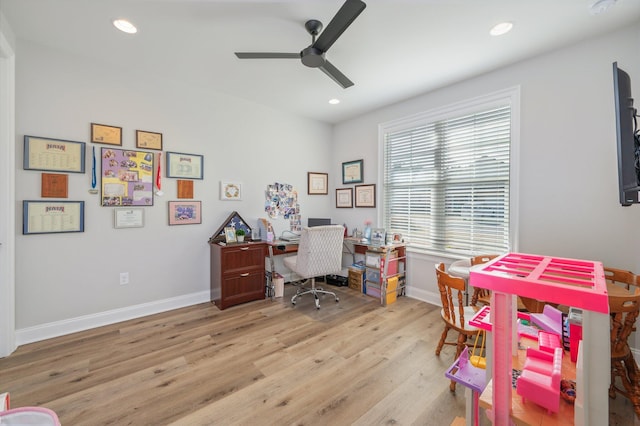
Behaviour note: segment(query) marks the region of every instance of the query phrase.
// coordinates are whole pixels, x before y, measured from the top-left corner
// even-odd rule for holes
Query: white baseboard
[[[406,292],[407,296],[436,306],[442,306],[441,298],[439,293],[435,293],[427,291],[423,289],[415,288],[410,286],[406,286]]]
[[[210,291],[204,291],[167,299],[155,301],[84,316],[68,319],[20,329],[15,331],[15,338],[17,346],[90,329],[119,322],[189,306],[210,301]]]

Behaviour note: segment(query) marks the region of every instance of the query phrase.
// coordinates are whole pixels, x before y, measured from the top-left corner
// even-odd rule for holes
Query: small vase
[[[244,242],[245,236],[243,235],[238,235],[237,237],[237,241],[240,242]]]
[[[371,240],[371,228],[370,226],[366,226],[364,230],[363,237],[365,239],[369,241]]]

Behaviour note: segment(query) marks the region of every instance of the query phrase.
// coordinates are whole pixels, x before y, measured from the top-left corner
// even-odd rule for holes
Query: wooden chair
[[[479,302],[482,305],[489,305],[491,295],[490,290],[479,288],[474,287],[474,289],[470,304],[472,306],[477,306]],[[492,254],[488,255],[481,255],[475,256],[470,259],[472,266],[485,263],[497,257],[497,254]]]
[[[438,286],[441,297],[442,306],[441,317],[444,322],[444,329],[439,342],[435,351],[436,356],[439,356],[442,348],[445,344],[457,346],[454,361],[459,357],[467,342],[468,337],[475,337],[480,329],[469,325],[469,321],[477,311],[477,308],[470,306],[465,306],[463,302],[463,297],[465,290],[465,279],[458,277],[454,277],[445,272],[444,263],[440,263],[435,266]],[[446,341],[447,333],[452,329],[458,332],[457,341]],[[450,386],[450,391],[455,392],[456,382],[452,380]]]
[[[636,415],[640,418],[640,371],[628,343],[628,336],[636,330],[635,323],[640,311],[640,277],[629,271],[605,267],[605,276],[607,283],[610,316],[611,362],[611,382],[609,390],[609,398],[615,398],[618,392],[632,401]],[[617,385],[616,380],[619,376],[622,388]]]

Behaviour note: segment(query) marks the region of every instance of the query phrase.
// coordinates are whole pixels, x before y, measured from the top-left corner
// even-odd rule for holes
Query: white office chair
[[[291,298],[291,302],[294,306],[298,297],[305,294],[314,294],[316,309],[320,308],[318,293],[333,295],[337,303],[339,299],[335,293],[315,287],[315,277],[339,273],[342,268],[342,257],[344,230],[343,225],[329,225],[307,228],[303,228],[298,246],[297,255],[285,258],[284,264],[302,278],[311,281],[311,288],[299,288],[296,294]]]

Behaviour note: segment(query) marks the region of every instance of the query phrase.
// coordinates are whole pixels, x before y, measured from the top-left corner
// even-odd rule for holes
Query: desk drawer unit
[[[255,300],[264,299],[265,291],[265,275],[264,262],[265,248],[263,243],[253,244],[242,244],[223,246],[216,244],[211,244],[211,299],[220,309]]]

